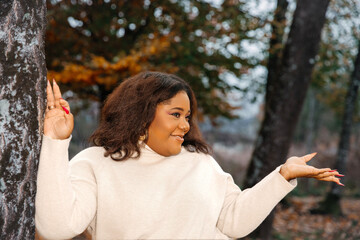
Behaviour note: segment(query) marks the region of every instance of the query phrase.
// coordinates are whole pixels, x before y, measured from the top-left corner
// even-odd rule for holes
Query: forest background
[[[174,73],[189,82],[197,96],[200,112],[199,118],[204,137],[213,147],[215,157],[225,171],[231,173],[240,188],[251,186],[291,155],[302,155],[312,152],[318,152],[317,157],[310,163],[318,167],[331,166],[346,174],[342,181],[346,187],[340,190],[332,184],[308,180],[301,180],[298,187],[277,208],[277,215],[251,237],[263,239],[360,239],[360,201],[360,116],[357,89],[360,82],[358,52],[360,33],[360,2],[356,0],[328,1],[288,0],[213,1],[177,0],[163,1],[139,0],[133,1],[47,0],[47,24],[45,42],[46,63],[48,79],[55,79],[60,85],[64,98],[68,100],[75,118],[75,125],[70,151],[71,157],[89,145],[87,140],[97,125],[100,115],[101,104],[109,93],[124,79],[145,70]],[[346,118],[346,106],[351,106],[348,95],[352,91],[355,95],[350,112],[350,123]],[[341,145],[343,138],[349,143]],[[349,134],[343,134],[346,127]],[[345,154],[340,151],[344,146]]]
[[[265,96],[271,63],[271,55],[282,55],[289,35],[297,5],[296,1],[139,1],[123,2],[107,1],[81,2],[71,1],[49,2],[48,7],[48,24],[46,46],[48,76],[62,83],[65,98],[69,99],[76,117],[71,155],[87,146],[86,140],[96,126],[102,102],[115,86],[125,78],[145,70],[170,72],[179,75],[191,84],[199,101],[201,125],[206,139],[214,146],[215,156],[225,171],[230,172],[240,187],[253,184],[244,182],[251,159],[255,144],[265,113]],[[327,166],[335,167],[344,112],[345,99],[358,50],[359,30],[359,1],[333,1],[327,6],[325,24],[318,29],[321,33],[321,40],[318,52],[308,60],[314,65],[308,82],[292,92],[301,96],[301,88],[309,84],[303,108],[301,102],[294,105],[295,110],[301,113],[298,123],[294,120],[296,127],[288,155],[301,155],[317,151],[319,156],[311,163],[318,167]],[[357,100],[353,119],[354,123],[351,132],[351,147],[346,164],[345,197],[359,197],[360,189],[360,153],[358,148],[360,141],[360,118]],[[329,190],[330,184],[304,180],[292,195],[324,197]],[[314,21],[321,22],[321,14],[316,14]],[[316,35],[316,30],[308,30],[305,34]],[[276,82],[280,74],[274,77]],[[276,37],[278,42],[271,42]]]

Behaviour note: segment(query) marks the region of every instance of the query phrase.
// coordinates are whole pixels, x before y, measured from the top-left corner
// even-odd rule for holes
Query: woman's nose
[[[182,120],[179,126],[180,129],[185,132],[188,132],[190,128],[190,125],[186,118],[183,119],[185,120]]]

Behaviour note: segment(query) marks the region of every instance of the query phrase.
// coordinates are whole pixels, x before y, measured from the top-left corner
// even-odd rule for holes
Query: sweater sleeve
[[[232,238],[239,238],[247,235],[257,228],[260,224],[268,215],[271,211],[280,201],[285,196],[296,187],[297,183],[296,179],[292,180],[289,182],[279,173],[280,167],[278,168],[265,177],[264,179],[251,188],[241,191],[239,187],[234,182],[230,174],[227,178],[225,199],[220,214],[217,226],[223,233]]]
[[[79,161],[70,168],[68,157],[68,149],[70,138],[65,140],[54,140],[46,136],[43,136],[37,179],[37,191],[35,203],[36,211],[35,218],[37,230],[43,238],[54,239],[68,239],[80,234],[85,230],[95,216],[96,208],[96,184],[94,175],[90,164],[85,161]]]

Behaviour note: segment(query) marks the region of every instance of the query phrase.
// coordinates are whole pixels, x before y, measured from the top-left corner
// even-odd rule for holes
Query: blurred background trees
[[[145,70],[171,72],[189,81],[195,92],[199,103],[203,131],[206,138],[214,147],[216,158],[225,170],[231,172],[240,187],[253,185],[276,166],[282,163],[287,155],[301,155],[313,151],[320,152],[312,164],[319,167],[328,166],[334,167],[344,109],[345,97],[358,46],[360,19],[358,0],[328,1],[283,0],[251,1],[226,0],[222,1],[171,0],[167,1],[136,0],[132,1],[96,0],[53,0],[47,2],[48,12],[48,26],[46,36],[46,58],[49,78],[55,78],[61,85],[65,98],[69,99],[76,116],[73,143],[73,152],[79,151],[84,146],[78,143],[95,128],[102,100],[125,78]],[[353,108],[353,124],[347,166],[347,175],[344,181],[348,195],[359,196],[360,178],[356,173],[360,168],[360,152],[356,147],[360,142],[359,99]],[[325,196],[330,184],[302,180],[294,195],[314,194]]]
[[[210,2],[199,1],[70,1],[48,1],[48,24],[46,48],[49,77],[53,77],[85,98],[91,98],[102,102],[113,88],[126,78],[139,72],[145,70],[170,72],[178,75],[187,80],[192,86],[197,95],[201,113],[213,118],[220,116],[232,117],[233,107],[224,98],[227,92],[239,87],[235,84],[231,84],[225,80],[225,73],[238,77],[248,69],[258,65],[259,61],[241,55],[242,41],[257,40],[247,33],[261,27],[264,23],[244,11],[242,7],[243,3],[235,1],[225,1],[221,8],[213,6]]]
[[[358,91],[360,83],[360,46],[359,44],[358,53],[355,62],[353,71],[349,80],[348,86],[345,99],[344,106],[341,129],[340,138],[336,158],[335,169],[336,169],[343,174],[346,174],[347,168],[346,168],[348,160],[350,148],[351,132],[353,124],[353,120],[354,110],[356,106],[356,102],[358,97]],[[326,197],[318,209],[313,210],[314,213],[330,214],[339,215],[343,215],[341,207],[340,201],[343,196],[343,190],[340,185],[332,184],[332,186]]]
[[[245,180],[245,187],[252,187],[277,167],[282,164],[288,153],[295,129],[302,107],[311,78],[312,70],[315,62],[314,59],[317,54],[319,46],[321,33],[325,20],[325,16],[329,2],[328,0],[317,1],[307,0],[298,1],[288,36],[285,43],[281,40],[285,38],[283,29],[286,25],[284,19],[284,15],[287,5],[286,1],[279,0],[275,14],[275,20],[272,25],[273,29],[272,35],[270,43],[265,100],[265,112],[263,121],[258,135],[250,164]],[[262,239],[270,239],[271,228],[274,215],[274,210],[263,223],[258,234],[254,233]]]

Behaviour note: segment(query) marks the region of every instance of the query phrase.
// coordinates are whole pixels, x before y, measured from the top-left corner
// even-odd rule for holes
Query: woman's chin
[[[181,151],[181,146],[183,145],[178,145],[180,146],[173,146],[170,150],[169,148],[170,152],[169,150],[169,156],[178,155]]]

